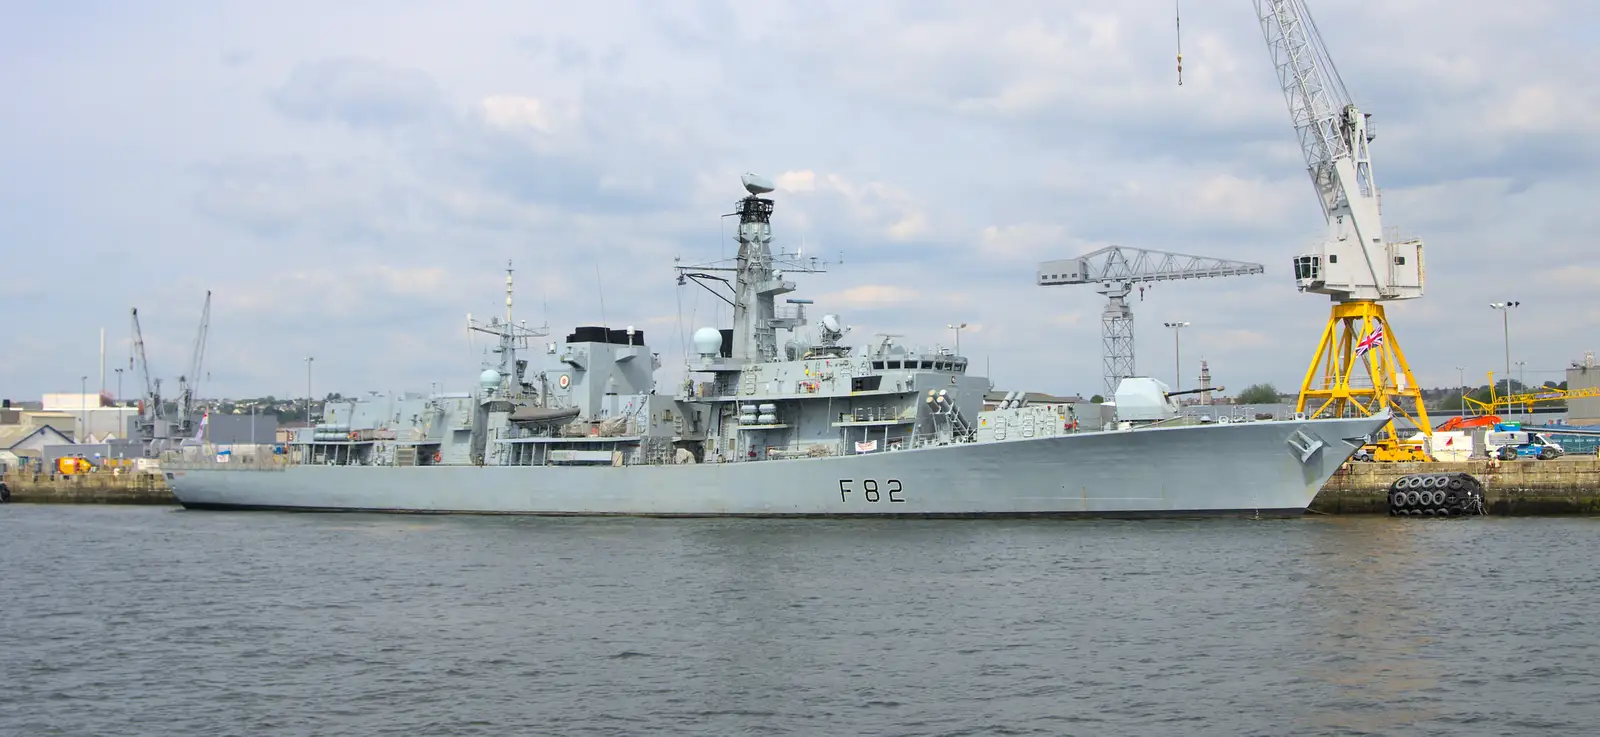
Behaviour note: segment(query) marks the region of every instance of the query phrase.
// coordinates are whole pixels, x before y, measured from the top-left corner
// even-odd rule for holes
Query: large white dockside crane
[[[1410,419],[1426,435],[1431,428],[1418,387],[1385,314],[1383,302],[1420,298],[1424,291],[1423,244],[1420,239],[1392,240],[1386,237],[1381,220],[1379,191],[1374,179],[1369,146],[1374,137],[1368,118],[1353,102],[1328,53],[1304,0],[1254,0],[1257,15],[1326,223],[1325,236],[1309,251],[1293,258],[1294,280],[1299,291],[1327,295],[1333,300],[1331,313],[1300,390],[1296,410],[1312,415],[1374,414],[1388,408]],[[1428,459],[1419,443],[1399,443],[1391,424],[1376,444],[1378,459]]]

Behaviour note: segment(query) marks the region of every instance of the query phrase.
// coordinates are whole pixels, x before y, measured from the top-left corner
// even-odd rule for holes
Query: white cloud
[[[810,192],[816,190],[816,176],[814,172],[809,170],[787,171],[777,176],[774,180],[774,184],[779,190],[790,193],[803,192]]]
[[[481,102],[482,113],[487,122],[494,127],[512,129],[526,127],[547,134],[554,133],[558,126],[558,119],[562,117],[575,117],[570,114],[564,115],[552,112],[549,105],[536,98],[516,95],[494,95],[484,98]]]
[[[878,309],[908,305],[918,298],[918,291],[902,286],[873,284],[853,287],[845,290],[824,295],[819,298],[819,302],[834,307],[865,309]]]

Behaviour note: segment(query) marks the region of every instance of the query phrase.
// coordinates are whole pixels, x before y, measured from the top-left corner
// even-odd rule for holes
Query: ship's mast
[[[505,320],[502,324],[498,318],[491,318],[487,324],[475,321],[468,315],[468,329],[494,336],[498,339],[498,345],[493,351],[499,354],[496,370],[502,378],[502,386],[513,390],[521,379],[517,372],[516,352],[520,348],[527,348],[530,338],[547,336],[549,332],[547,325],[534,328],[516,325],[513,321],[513,290],[514,284],[512,263],[508,260],[506,270]]]
[[[790,313],[779,314],[775,301],[777,295],[795,291],[796,283],[784,280],[785,272],[821,273],[824,261],[798,253],[774,252],[771,247],[773,238],[770,222],[774,209],[773,200],[759,196],[774,191],[774,185],[759,176],[747,173],[740,178],[749,195],[737,203],[734,215],[739,216],[738,253],[731,266],[712,265],[676,266],[679,285],[691,279],[733,307],[732,341],[728,348],[731,364],[723,364],[723,371],[737,366],[779,360],[778,329],[794,330],[805,323],[804,306],[810,300],[788,300],[796,306]],[[732,280],[715,272],[733,272]],[[713,287],[711,282],[719,282],[721,287]]]
[[[774,320],[776,316],[775,295],[794,291],[794,284],[782,281],[780,272],[775,272],[770,244],[772,240],[770,220],[774,209],[773,200],[758,196],[773,190],[771,185],[747,174],[742,180],[750,195],[739,202],[737,211],[740,221],[738,236],[739,247],[733,309],[733,342],[731,357],[740,362],[763,362],[775,360],[778,352]]]

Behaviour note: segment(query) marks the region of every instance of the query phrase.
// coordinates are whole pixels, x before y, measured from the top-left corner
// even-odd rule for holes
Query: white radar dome
[[[694,332],[693,341],[696,353],[702,356],[714,356],[719,354],[723,340],[721,332],[717,329],[712,327],[703,327]]]
[[[771,192],[775,190],[774,185],[768,180],[758,175],[751,173],[747,173],[741,176],[741,181],[747,191],[754,195],[758,195]]]
[[[825,314],[822,318],[822,326],[829,331],[837,333],[841,331],[839,320],[837,315],[831,314]]]
[[[487,369],[480,374],[479,379],[480,386],[486,391],[494,389],[498,387],[502,376],[495,369]]]

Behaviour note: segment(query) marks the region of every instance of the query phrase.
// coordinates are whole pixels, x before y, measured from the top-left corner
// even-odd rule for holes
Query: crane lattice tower
[[[1261,264],[1150,250],[1110,246],[1076,258],[1045,262],[1040,265],[1036,282],[1041,286],[1095,284],[1097,292],[1109,298],[1102,316],[1102,349],[1105,396],[1113,397],[1120,379],[1135,376],[1133,312],[1126,299],[1136,285],[1163,281],[1259,274],[1265,271]]]

